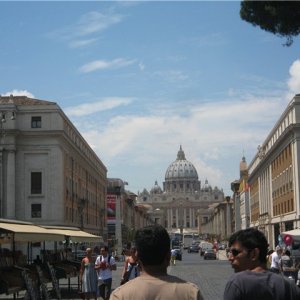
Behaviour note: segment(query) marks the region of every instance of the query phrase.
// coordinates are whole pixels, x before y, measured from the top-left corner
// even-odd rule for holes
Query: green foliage
[[[246,21],[250,23],[255,26],[258,26],[262,29],[272,33],[280,37],[285,37],[286,41],[285,46],[291,46],[293,42],[293,37],[294,37],[300,34],[300,1],[248,1],[244,0],[241,3],[240,15],[241,19]]]

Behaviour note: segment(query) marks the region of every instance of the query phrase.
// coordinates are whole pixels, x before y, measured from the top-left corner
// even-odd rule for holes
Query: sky
[[[283,46],[285,40],[241,20],[239,15],[240,1],[174,1],[144,1],[140,2],[88,1],[36,1],[28,2],[0,1],[0,95],[24,95],[38,99],[56,102],[69,118],[105,165],[108,171],[107,177],[120,178],[129,183],[127,189],[135,193],[152,189],[156,180],[162,188],[167,168],[175,159],[181,144],[187,160],[193,163],[203,185],[207,178],[210,185],[224,190],[225,195],[231,195],[230,183],[239,178],[239,164],[244,154],[248,165],[282,113],[295,94],[300,93],[300,38],[296,37],[291,47]]]

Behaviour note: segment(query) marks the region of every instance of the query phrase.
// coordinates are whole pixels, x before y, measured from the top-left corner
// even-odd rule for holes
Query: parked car
[[[216,258],[216,254],[214,250],[213,249],[209,249],[205,251],[203,256],[204,260],[208,259],[212,259],[216,260],[217,256]]]
[[[195,244],[196,245],[191,245],[188,249],[188,253],[199,253],[199,246]]]
[[[203,256],[206,250],[210,250],[213,249],[213,244],[208,242],[201,242],[199,246],[200,248],[200,255]]]
[[[181,249],[176,247],[176,249],[174,246],[173,250],[174,248],[176,252],[176,260],[180,260],[181,262],[182,258],[182,253]]]

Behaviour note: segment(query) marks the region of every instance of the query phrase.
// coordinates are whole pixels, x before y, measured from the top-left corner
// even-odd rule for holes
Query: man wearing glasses
[[[225,288],[223,300],[293,300],[300,299],[300,289],[296,286],[294,282],[289,280],[278,274],[268,271],[266,267],[266,259],[268,248],[268,243],[263,233],[256,229],[252,228],[248,228],[248,229],[237,231],[229,238],[229,254],[228,259],[235,272],[230,278]]]

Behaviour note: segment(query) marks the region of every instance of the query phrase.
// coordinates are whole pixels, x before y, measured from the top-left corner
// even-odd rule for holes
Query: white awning
[[[0,232],[3,233],[13,234],[14,238],[14,241],[19,241],[23,242],[28,241],[32,242],[51,241],[61,241],[62,239],[62,235],[58,233],[52,232],[50,232],[46,229],[42,227],[31,224],[6,223],[0,222]]]
[[[72,241],[73,242],[93,242],[102,243],[104,242],[102,236],[97,236],[81,230],[77,228],[64,227],[48,226],[42,226],[50,232],[48,233],[64,235],[62,236],[67,237],[69,237]]]

